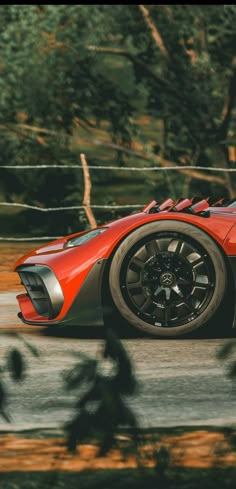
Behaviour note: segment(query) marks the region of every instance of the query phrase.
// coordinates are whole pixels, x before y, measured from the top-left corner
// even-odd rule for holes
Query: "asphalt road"
[[[147,338],[122,339],[132,360],[139,385],[136,395],[131,399],[127,399],[136,414],[141,426],[146,427],[196,425],[230,425],[236,422],[236,386],[226,377],[227,365],[217,359],[217,353],[227,339],[175,340],[155,340]],[[16,316],[18,309],[14,293],[0,293],[0,329],[1,333],[0,352],[0,363],[4,363],[6,353],[10,348],[18,346],[24,351],[27,364],[27,374],[23,382],[16,384],[11,382],[7,373],[3,374],[8,390],[9,395],[8,410],[11,416],[11,426],[0,417],[0,430],[14,430],[49,427],[59,428],[72,417],[76,396],[65,391],[63,381],[63,373],[76,363],[75,352],[82,352],[93,357],[100,357],[104,343],[103,338],[66,338],[46,335],[43,329],[23,326]],[[23,342],[11,334],[17,331],[28,341],[38,348],[40,355],[37,359],[25,348]],[[101,367],[106,370],[110,366],[103,363]]]

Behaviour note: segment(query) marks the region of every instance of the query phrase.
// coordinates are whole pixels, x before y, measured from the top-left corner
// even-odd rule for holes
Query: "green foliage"
[[[87,149],[90,164],[113,164],[118,166],[141,165],[156,165],[165,160],[178,165],[219,166],[231,167],[228,148],[235,145],[236,135],[236,70],[235,66],[236,10],[233,5],[144,5],[146,14],[136,5],[5,5],[1,7],[0,29],[0,123],[2,134],[0,145],[0,165],[69,164],[79,162],[79,153]],[[5,198],[10,201],[18,198],[27,203],[49,206],[81,204],[83,189],[82,173],[74,170],[13,171],[0,169]],[[187,176],[174,172],[168,180],[160,173],[143,179],[144,195],[164,197],[175,192],[176,199],[185,193],[212,194],[232,197],[235,190],[235,177],[222,175],[220,183],[213,179],[213,173],[203,172],[203,177]],[[75,228],[79,225],[78,214],[64,214],[55,225],[54,232],[63,233],[69,225]],[[105,174],[96,171],[91,178],[97,190],[96,203],[103,203]],[[123,187],[119,187],[119,178],[113,173],[113,185],[119,188],[116,200],[123,202]],[[139,175],[126,175],[127,188],[131,184],[139,186]],[[136,159],[134,152],[137,146],[146,159]],[[142,192],[137,196],[130,196],[132,203],[141,202]],[[104,142],[116,145],[116,149],[103,148]],[[150,122],[148,133],[144,122],[145,118]],[[46,221],[45,228],[52,232],[51,225]],[[95,140],[101,144],[100,148],[92,146]],[[38,229],[44,227],[39,218]],[[204,175],[210,179],[204,181]]]
[[[19,381],[23,379],[25,371],[25,365],[22,354],[19,350],[14,348],[9,352],[8,367],[11,374],[13,380],[15,381]]]
[[[136,387],[136,382],[130,360],[122,344],[111,329],[108,328],[104,350],[100,360],[82,357],[83,361],[75,365],[64,377],[67,390],[73,390],[78,389],[78,398],[75,408],[76,412],[73,418],[66,426],[68,448],[73,452],[76,448],[77,444],[87,440],[96,439],[99,445],[100,455],[104,454],[110,450],[116,441],[116,435],[119,428],[124,427],[131,427],[136,433],[137,427],[137,422],[135,416],[132,411],[127,405],[125,401],[124,396],[132,395]],[[109,361],[110,365],[104,364],[105,359]]]

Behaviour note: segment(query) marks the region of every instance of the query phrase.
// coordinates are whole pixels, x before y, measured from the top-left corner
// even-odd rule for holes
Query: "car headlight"
[[[75,237],[72,238],[67,241],[65,245],[65,248],[67,248],[79,246],[88,242],[106,230],[108,228],[99,228],[86,232],[85,234]]]

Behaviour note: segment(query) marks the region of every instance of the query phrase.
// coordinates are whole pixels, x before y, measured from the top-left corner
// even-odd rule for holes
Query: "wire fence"
[[[88,165],[88,169],[99,170],[124,171],[144,171],[142,172],[151,171],[165,171],[174,170],[179,171],[191,169],[192,170],[206,171],[215,172],[236,172],[236,168],[211,167],[204,166],[189,165],[161,166],[139,167],[128,167],[107,166],[98,165],[96,166],[92,165]],[[64,169],[62,168],[78,169],[82,169],[82,166],[78,165],[62,165],[56,164],[50,165],[46,165],[18,165],[1,165],[0,169],[15,169],[20,170],[31,169],[29,170],[38,169],[57,168]]]
[[[29,205],[28,204],[16,203],[0,202],[0,206],[19,207],[36,210],[43,212],[49,212],[67,210],[75,210],[84,209],[84,205],[60,207],[53,207],[45,208]],[[122,205],[90,205],[90,208],[97,209],[113,209],[132,208],[139,208],[145,205],[143,204],[126,204]]]
[[[103,165],[87,165],[87,169],[108,171],[107,170],[119,172],[160,172],[173,171],[194,170],[212,172],[217,172],[232,173],[236,172],[236,168],[210,167],[201,167],[194,165],[169,166],[131,167],[122,167]],[[18,202],[8,202],[0,201],[0,207],[15,207],[34,210],[44,213],[77,210],[84,210],[86,206],[82,205],[51,207],[46,208]],[[81,165],[72,164],[70,165],[62,164],[64,165],[54,164],[50,165],[40,164],[38,165],[1,165],[0,169],[21,170],[31,170],[38,169],[42,170],[50,168],[69,169],[84,169]],[[129,204],[117,205],[113,204],[107,205],[101,205],[95,204],[90,206],[91,209],[117,210],[118,209],[141,209],[146,204]],[[24,237],[0,237],[0,241],[43,241],[60,238],[62,236]]]

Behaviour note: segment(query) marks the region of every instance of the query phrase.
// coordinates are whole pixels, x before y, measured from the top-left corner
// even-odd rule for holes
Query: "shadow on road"
[[[44,336],[72,339],[105,339],[106,327],[96,327],[92,326],[80,327],[75,326],[71,327],[65,327],[56,326],[50,327],[41,330],[41,334]],[[129,330],[127,331],[119,332],[119,336],[121,339],[134,338],[142,338],[145,336],[138,332]]]
[[[122,339],[141,339],[161,341],[172,340],[176,341],[178,339],[182,341],[187,340],[214,339],[227,339],[235,337],[235,330],[221,331],[217,328],[215,333],[203,330],[199,330],[198,332],[194,332],[190,335],[184,337],[184,336],[168,338],[164,337],[163,338],[147,335],[134,329],[128,328],[120,328],[117,332],[118,336]],[[96,327],[92,326],[80,327],[78,326],[68,327],[53,326],[55,327],[49,327],[40,330],[40,334],[44,336],[61,338],[82,339],[104,339],[105,337],[106,327]]]

